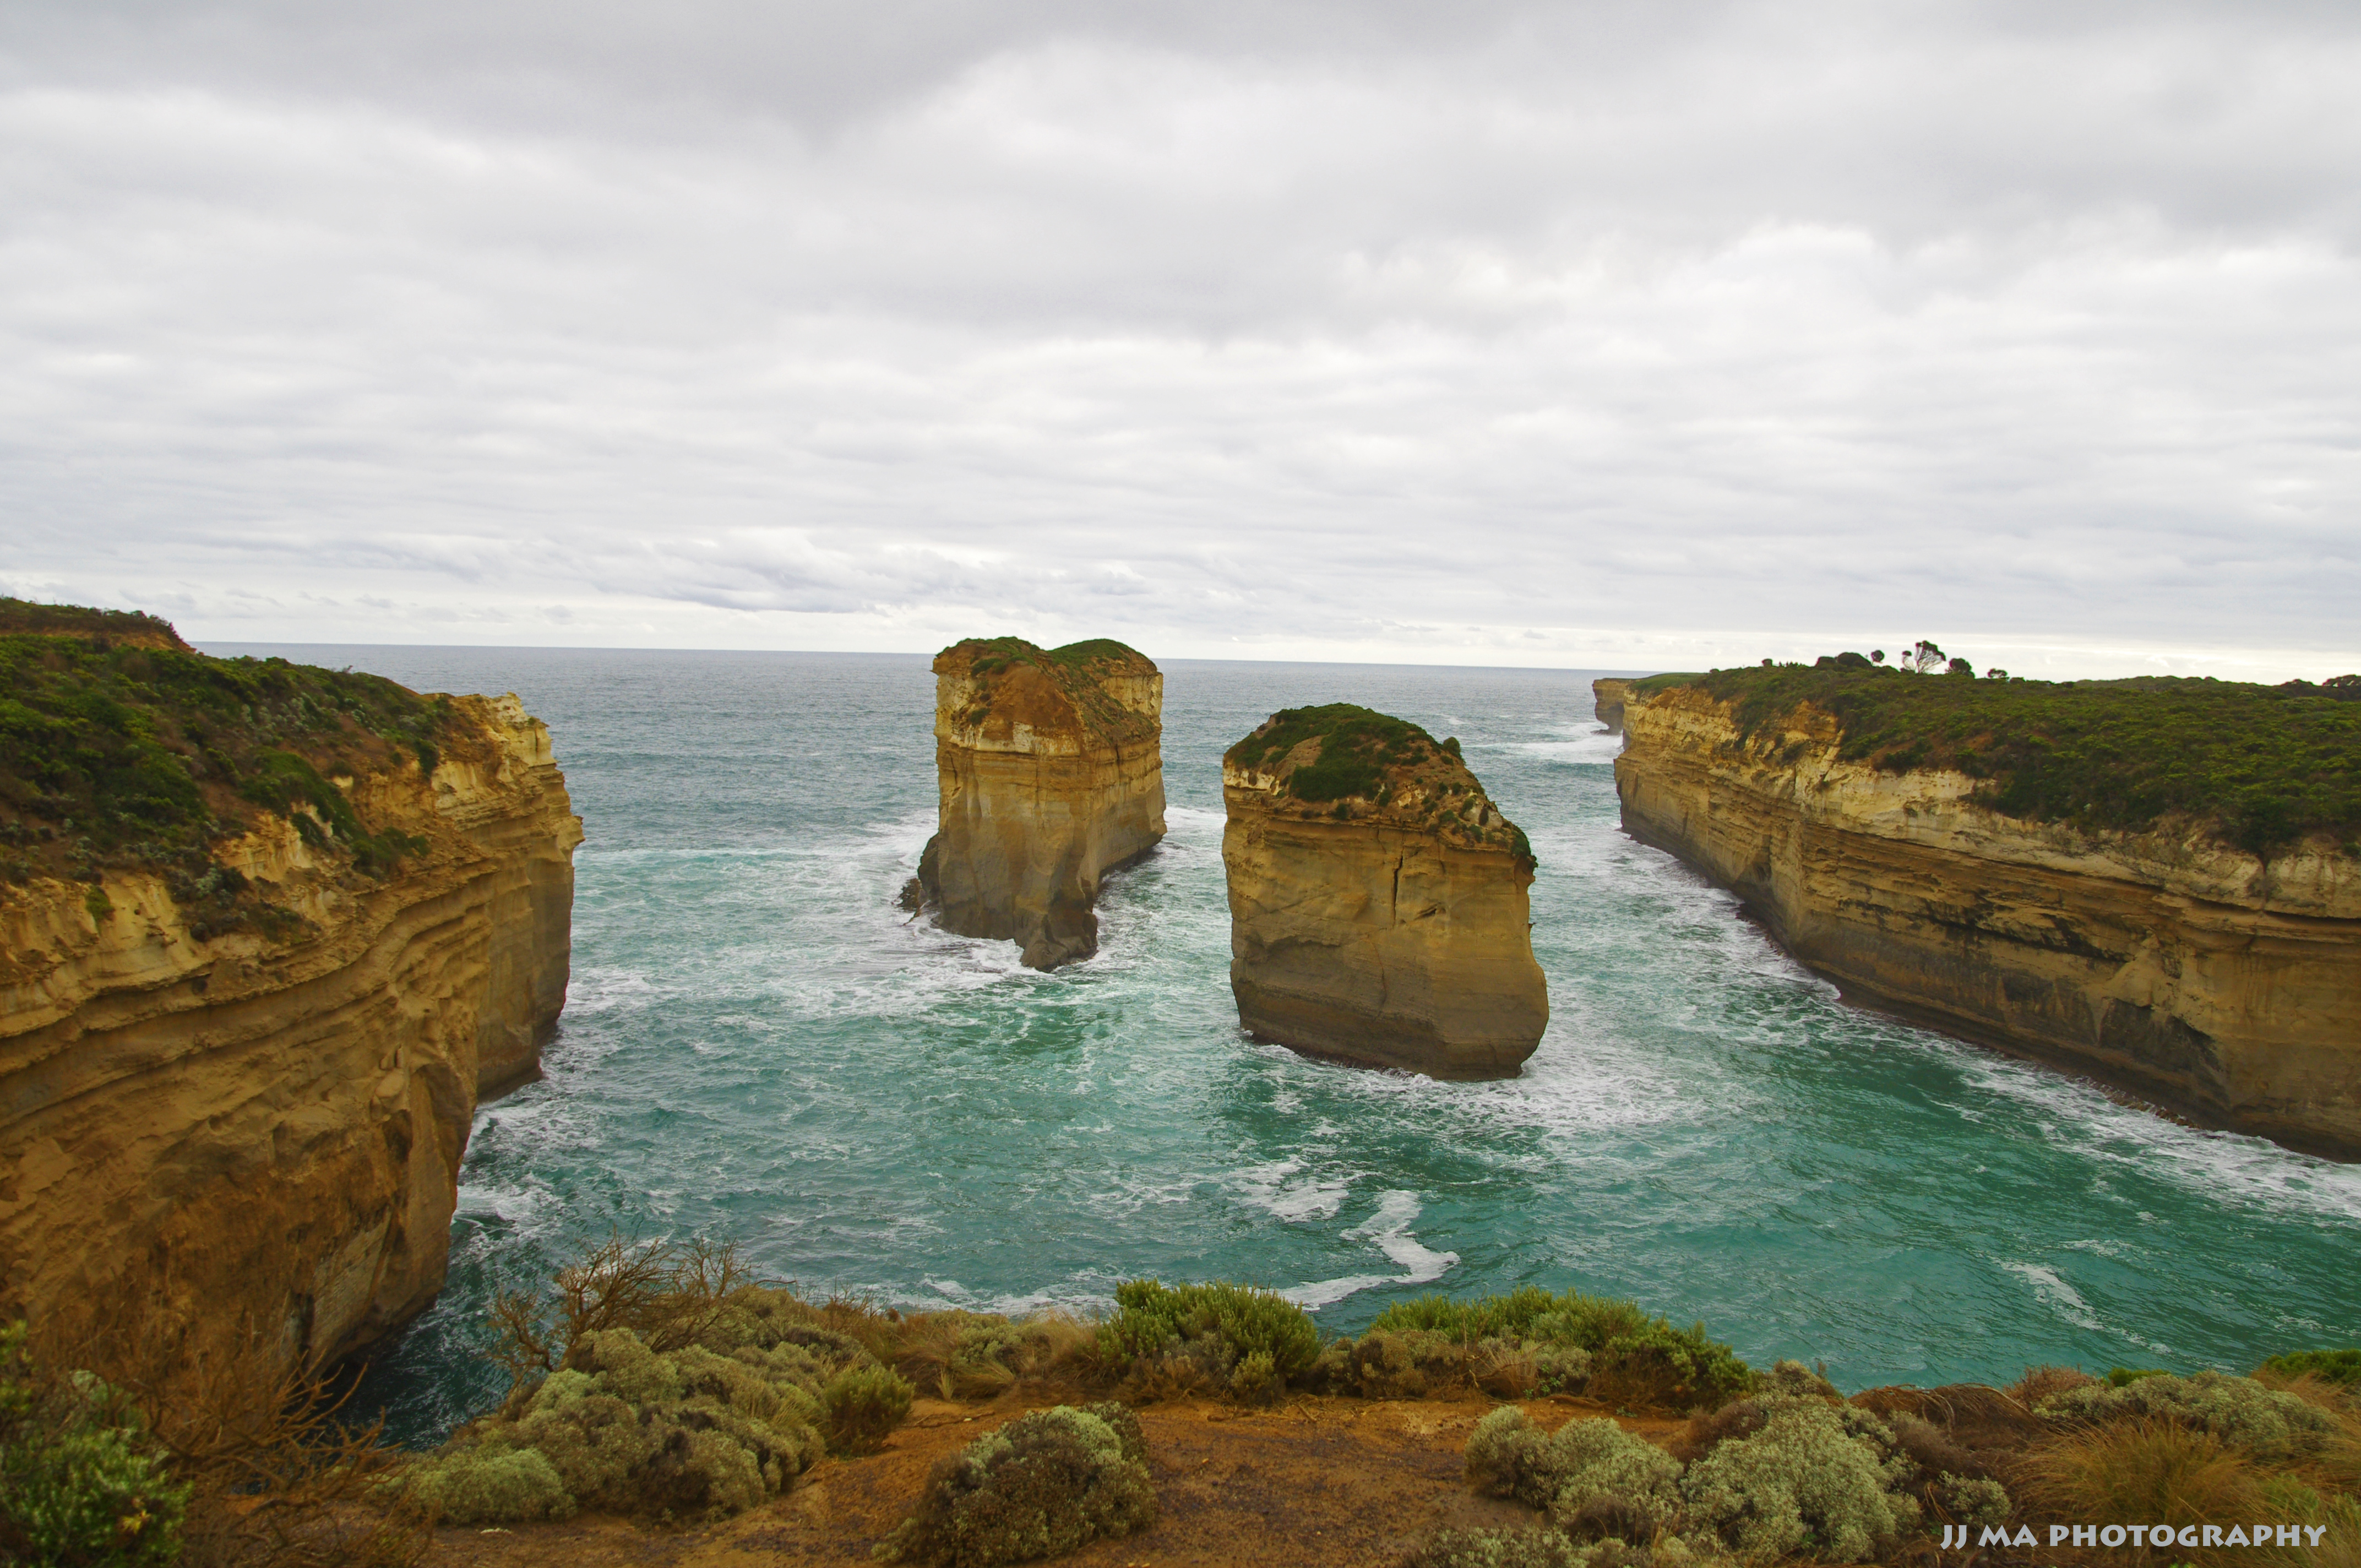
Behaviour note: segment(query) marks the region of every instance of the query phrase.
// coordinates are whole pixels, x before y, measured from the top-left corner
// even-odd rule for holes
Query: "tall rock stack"
[[[936,659],[939,828],[920,860],[917,894],[945,928],[960,935],[1016,940],[1026,966],[1047,970],[1097,951],[1095,901],[1105,872],[1152,850],[1166,832],[1160,753],[1162,677],[1153,662],[1120,642],[1097,639],[1048,651],[1017,638],[965,641],[944,650]]]
[[[1513,1076],[1536,1047],[1548,1016],[1545,980],[1532,950],[1528,896],[1534,863],[1525,835],[1495,807],[1451,740],[1438,743],[1421,728],[1353,705],[1283,710],[1229,750],[1224,760],[1224,860],[1233,927],[1232,981],[1242,1025],[1253,1034],[1308,1054],[1460,1080]]]

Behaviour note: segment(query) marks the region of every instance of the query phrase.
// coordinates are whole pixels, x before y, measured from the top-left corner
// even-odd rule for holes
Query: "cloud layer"
[[[0,6],[0,590],[157,607],[200,638],[922,648],[974,630],[1125,636],[1154,652],[1634,665],[1739,659],[1932,634],[2021,668],[2323,674],[2361,663],[2361,260],[2360,17],[2329,5],[1749,5],[1126,6],[1054,4],[320,6],[248,2]]]

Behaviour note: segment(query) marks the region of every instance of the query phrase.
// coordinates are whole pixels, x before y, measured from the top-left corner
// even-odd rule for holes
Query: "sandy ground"
[[[1539,1517],[1516,1505],[1476,1497],[1462,1480],[1462,1451],[1468,1430],[1498,1402],[1484,1398],[1395,1402],[1304,1397],[1271,1411],[1180,1401],[1138,1408],[1159,1499],[1159,1522],[1150,1532],[1093,1545],[1064,1561],[1080,1568],[1389,1568],[1434,1527],[1532,1523]],[[439,1530],[430,1568],[606,1568],[614,1565],[700,1568],[870,1563],[872,1548],[910,1512],[933,1464],[1030,1407],[1016,1401],[984,1408],[922,1400],[880,1454],[821,1463],[785,1497],[713,1528],[670,1530],[596,1516],[511,1530]],[[1562,1397],[1525,1403],[1535,1423],[1552,1430],[1575,1416],[1609,1413],[1596,1402]],[[1626,1420],[1623,1424],[1662,1442],[1679,1423]]]

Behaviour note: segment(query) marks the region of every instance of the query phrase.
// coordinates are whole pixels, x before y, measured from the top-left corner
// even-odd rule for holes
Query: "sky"
[[[2072,677],[2159,671],[2275,680],[2361,667],[2361,5],[2266,0],[0,0],[0,594],[153,609],[194,640],[928,651],[966,634],[1124,638],[1152,655],[1681,669],[1934,640],[1985,666]]]

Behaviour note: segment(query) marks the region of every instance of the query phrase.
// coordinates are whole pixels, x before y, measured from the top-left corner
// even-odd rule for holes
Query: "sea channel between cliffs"
[[[466,1160],[446,1293],[370,1375],[404,1436],[426,1441],[499,1396],[499,1376],[468,1354],[493,1289],[532,1281],[612,1229],[735,1238],[761,1272],[894,1303],[997,1310],[1104,1301],[1123,1277],[1234,1277],[1289,1289],[1341,1332],[1405,1295],[1576,1285],[1708,1325],[1755,1365],[1798,1354],[1822,1358],[1839,1385],[2010,1378],[2032,1361],[2240,1367],[2287,1345],[2361,1340],[2361,1170],[2160,1120],[2077,1081],[1846,1007],[1694,874],[1620,832],[1611,766],[1620,739],[1597,734],[1587,673],[1169,663],[1164,747],[1170,833],[1159,851],[1106,884],[1099,957],[1047,976],[1022,970],[1010,945],[950,938],[892,906],[935,822],[931,680],[922,657],[344,649],[272,651],[378,672],[423,690],[514,690],[551,729],[589,839],[577,857],[573,989],[544,1080],[482,1109]],[[1521,1079],[1467,1085],[1340,1069],[1243,1038],[1227,986],[1219,751],[1279,705],[1356,700],[1460,738],[1495,798],[1532,837],[1534,948],[1550,981],[1550,1027]]]

